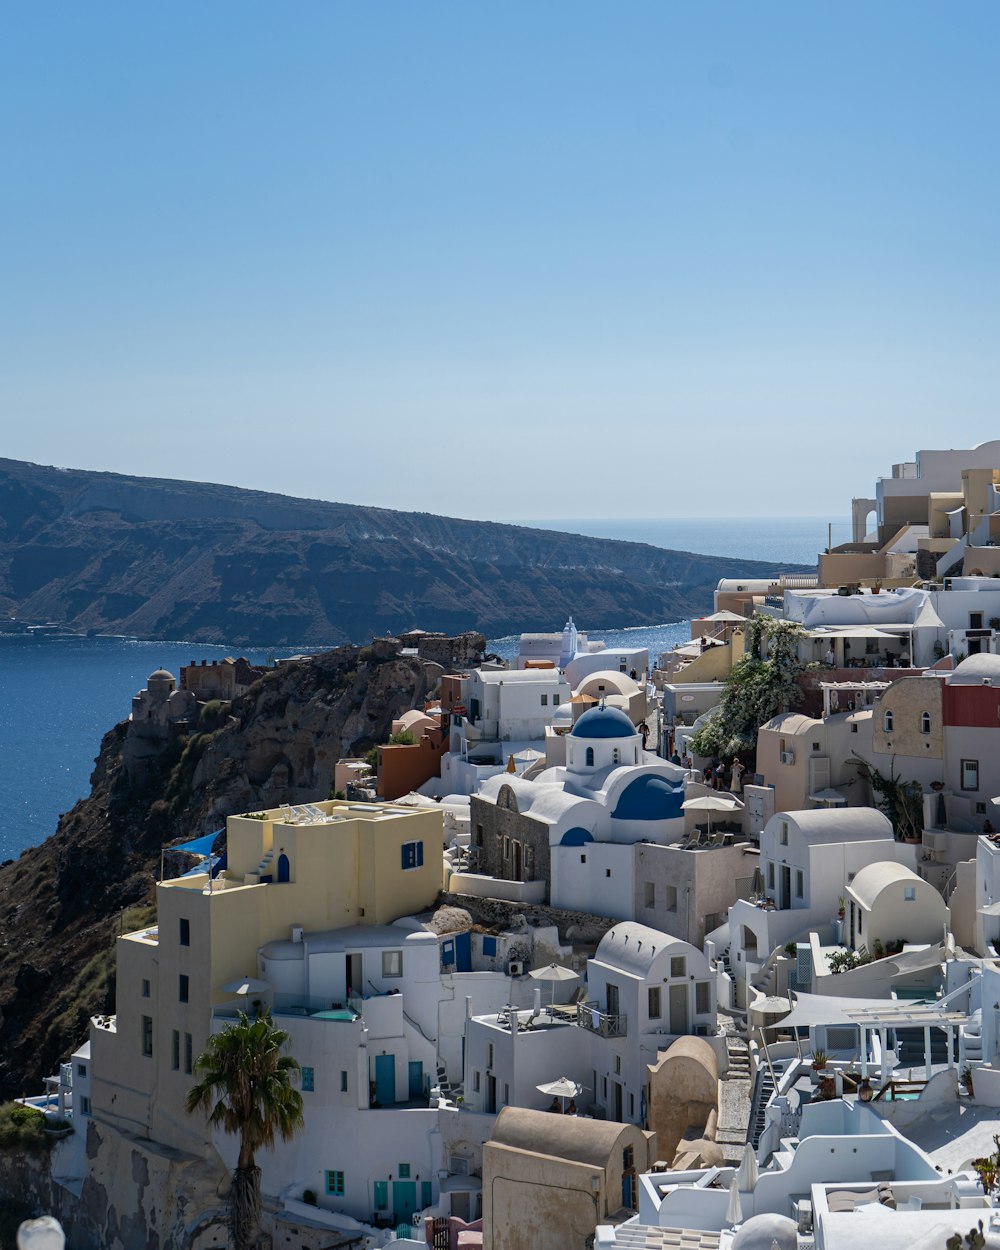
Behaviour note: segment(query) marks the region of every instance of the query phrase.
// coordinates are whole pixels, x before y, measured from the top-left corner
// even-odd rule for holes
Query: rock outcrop
[[[655,547],[515,526],[296,499],[221,486],[49,468],[0,459],[0,616],[27,622],[55,622],[80,631],[121,633],[143,638],[180,638],[231,645],[328,646],[419,626],[455,634],[475,627],[494,637],[517,630],[558,629],[570,611],[596,628],[660,623],[710,611],[716,581],[725,576],[766,577],[778,571],[775,565],[669,551]]]
[[[118,724],[104,736],[91,780],[92,792],[61,819],[55,835],[0,868],[0,1098],[38,1091],[41,1078],[86,1037],[89,1015],[114,1009],[114,939],[119,932],[139,928],[150,919],[163,845],[221,829],[227,815],[285,802],[300,803],[330,797],[337,758],[364,751],[389,737],[392,721],[433,693],[444,669],[434,662],[403,654],[399,644],[382,639],[376,647],[344,647],[271,670],[232,705],[222,724],[169,739],[136,783],[122,764],[129,722]],[[475,649],[475,638],[457,643]]]

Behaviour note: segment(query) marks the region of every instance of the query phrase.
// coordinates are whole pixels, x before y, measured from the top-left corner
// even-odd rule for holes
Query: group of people
[[[727,764],[724,760],[716,757],[703,769],[704,783],[717,791],[729,791],[733,793],[742,793],[743,779],[745,768],[738,756],[734,756],[731,763]]]

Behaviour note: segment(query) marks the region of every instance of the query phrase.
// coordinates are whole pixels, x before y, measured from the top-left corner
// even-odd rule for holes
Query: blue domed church
[[[555,906],[617,917],[630,917],[636,908],[632,850],[638,843],[671,843],[683,835],[684,770],[643,751],[640,733],[623,710],[601,704],[579,715],[566,738],[566,764],[546,769],[532,780],[506,775],[490,778],[471,800],[471,841],[479,872],[522,886],[507,891],[526,902],[548,902]]]

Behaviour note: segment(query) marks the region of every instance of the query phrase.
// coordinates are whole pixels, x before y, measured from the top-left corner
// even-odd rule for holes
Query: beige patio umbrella
[[[703,811],[708,813],[708,829],[711,833],[711,812],[728,813],[744,810],[744,805],[738,801],[724,796],[720,795],[708,795],[686,800],[681,805],[681,809],[685,811],[692,810],[698,812]]]
[[[536,1085],[539,1092],[547,1096],[561,1099],[563,1112],[565,1115],[567,1099],[574,1100],[582,1092],[583,1086],[566,1077],[561,1077],[553,1081]]]
[[[758,1180],[759,1172],[756,1154],[752,1145],[748,1142],[745,1147],[739,1167],[734,1178],[740,1192],[745,1193],[752,1192],[755,1188]]]
[[[552,987],[550,1001],[554,1002],[555,984],[579,980],[579,974],[571,969],[552,963],[541,968],[530,970],[528,974],[530,978],[551,983]]]

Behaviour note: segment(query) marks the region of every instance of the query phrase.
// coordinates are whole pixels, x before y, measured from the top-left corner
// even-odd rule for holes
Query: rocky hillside
[[[387,740],[392,720],[422,701],[438,684],[442,670],[437,664],[398,655],[398,646],[381,641],[376,648],[345,647],[272,670],[224,713],[220,723],[205,721],[198,732],[169,743],[141,787],[130,785],[121,761],[129,723],[123,722],[105,735],[92,777],[92,793],[64,816],[52,838],[0,867],[0,1098],[39,1090],[41,1078],[86,1036],[88,1016],[114,1007],[114,935],[143,925],[150,917],[162,845],[220,829],[227,814],[289,802],[306,802],[330,797],[335,760]]]
[[[53,621],[81,630],[242,645],[335,645],[414,627],[456,633],[475,628],[492,637],[519,630],[559,629],[569,611],[594,628],[677,620],[711,610],[713,588],[721,576],[769,576],[777,567],[515,526],[290,498],[221,486],[49,468],[0,458],[0,616],[31,623]]]

